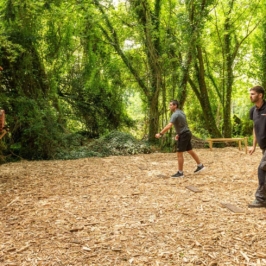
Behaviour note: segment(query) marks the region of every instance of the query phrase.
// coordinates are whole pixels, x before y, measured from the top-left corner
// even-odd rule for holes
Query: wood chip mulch
[[[221,265],[266,265],[266,209],[248,209],[247,204],[253,201],[257,183],[257,168],[262,155],[259,149],[251,156],[233,147],[214,148],[212,152],[208,149],[195,149],[205,166],[205,171],[194,176],[195,163],[189,155],[185,153],[184,178],[180,179],[169,178],[177,169],[176,153],[156,153],[145,155],[108,157],[104,158],[91,158],[63,161],[25,161],[0,165],[0,265],[6,266],[39,265],[71,265],[76,266],[97,265],[150,265],[154,266],[181,265],[206,265],[210,266]]]

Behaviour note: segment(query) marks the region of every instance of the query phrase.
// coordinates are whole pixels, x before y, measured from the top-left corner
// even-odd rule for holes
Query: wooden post
[[[0,110],[0,140],[2,139],[7,132],[9,130],[4,129],[5,125],[5,112],[4,110]]]
[[[7,132],[6,130],[2,130],[2,132],[0,132],[0,141],[2,139]]]
[[[247,154],[248,153],[247,146],[248,146],[247,143],[247,137],[244,138],[245,148],[245,153]]]
[[[213,142],[210,138],[208,141],[209,143],[209,147],[212,152],[212,148]]]
[[[5,111],[4,110],[0,110],[0,132],[2,132],[4,128],[5,124]]]
[[[237,141],[239,142],[239,150],[243,149],[242,148],[241,144],[241,140]]]

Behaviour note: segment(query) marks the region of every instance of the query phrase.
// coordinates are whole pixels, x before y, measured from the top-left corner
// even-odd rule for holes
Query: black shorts
[[[177,143],[177,152],[183,152],[187,151],[192,150],[192,146],[191,142],[192,134],[190,131],[186,131],[186,132],[181,133],[179,136]]]

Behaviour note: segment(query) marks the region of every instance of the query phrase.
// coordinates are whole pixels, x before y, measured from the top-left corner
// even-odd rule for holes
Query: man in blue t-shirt
[[[258,170],[258,187],[255,193],[255,199],[252,203],[247,206],[251,208],[262,207],[266,207],[266,151],[265,153],[266,147],[266,103],[264,100],[264,88],[260,86],[256,86],[250,89],[250,98],[251,102],[255,104],[250,110],[250,119],[253,120],[253,145],[249,152],[252,155],[256,149],[256,145],[258,144],[262,151],[263,156],[259,165]]]
[[[166,126],[164,128],[161,132],[156,134],[154,137],[159,138],[165,133],[174,125],[176,132],[175,140],[177,140],[177,150],[178,166],[178,170],[176,174],[172,175],[173,179],[174,178],[184,177],[183,170],[184,159],[183,152],[187,151],[197,163],[197,167],[194,173],[198,173],[205,169],[199,158],[197,154],[192,150],[192,146],[191,141],[192,135],[187,124],[186,116],[185,115],[183,111],[178,108],[179,104],[177,100],[171,100],[169,106],[170,110],[172,113],[169,124]]]

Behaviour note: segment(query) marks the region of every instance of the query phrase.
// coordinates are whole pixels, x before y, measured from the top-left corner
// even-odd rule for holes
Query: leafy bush
[[[93,143],[92,142],[89,146],[91,150],[95,151],[107,156],[110,155],[129,155],[143,153],[149,153],[152,151],[151,150],[147,143],[137,140],[131,135],[130,134],[117,131],[112,131],[111,133],[107,135],[100,138]]]
[[[57,149],[64,144],[62,138],[63,133],[62,126],[58,122],[58,116],[54,108],[50,106],[47,100],[38,101],[24,97],[17,97],[9,100],[9,104],[6,108],[7,112],[9,129],[10,127],[11,138],[8,149],[16,156],[26,159],[53,159]]]
[[[121,155],[146,154],[151,153],[151,147],[146,142],[140,141],[136,139],[130,134],[117,131],[112,131],[112,132],[95,140],[88,143],[87,145],[79,147],[73,147],[73,149],[68,150],[62,150],[56,154],[56,159],[72,159],[88,157],[103,157],[115,155]]]

